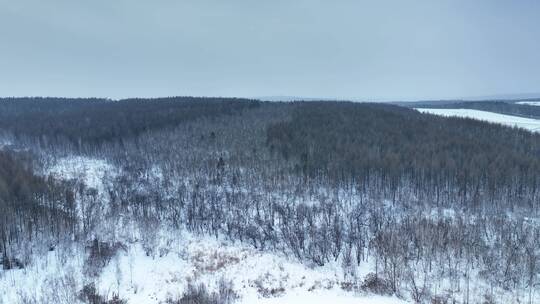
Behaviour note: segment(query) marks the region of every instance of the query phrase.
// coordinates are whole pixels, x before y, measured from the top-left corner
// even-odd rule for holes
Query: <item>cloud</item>
[[[217,95],[238,96],[291,95],[360,98],[442,98],[460,96],[539,91],[540,45],[540,8],[536,1],[507,2],[503,1],[345,1],[299,0],[295,1],[201,0],[163,0],[145,1],[109,0],[78,1],[58,0],[0,0],[0,69],[0,95],[109,96]]]

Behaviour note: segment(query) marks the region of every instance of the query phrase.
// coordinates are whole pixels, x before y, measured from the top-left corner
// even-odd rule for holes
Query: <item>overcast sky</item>
[[[19,0],[0,0],[0,96],[92,96],[107,97],[192,95],[215,96],[273,96],[277,95],[372,99],[419,99],[540,92],[540,1],[458,0],[395,1],[327,0]]]

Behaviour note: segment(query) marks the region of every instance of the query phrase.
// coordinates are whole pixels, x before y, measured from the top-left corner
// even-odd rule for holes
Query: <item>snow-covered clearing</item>
[[[234,244],[209,237],[196,237],[183,232],[182,235],[169,241],[174,244],[164,256],[148,257],[140,246],[134,246],[129,253],[123,253],[116,262],[112,262],[103,272],[99,286],[102,292],[114,292],[118,289],[120,296],[128,299],[129,303],[156,303],[168,297],[180,296],[189,282],[206,284],[210,290],[216,290],[220,279],[232,280],[234,289],[240,297],[238,303],[299,303],[319,299],[315,303],[326,303],[330,298],[335,303],[392,303],[404,303],[398,299],[389,297],[374,297],[370,295],[360,295],[345,291],[338,285],[344,279],[340,265],[330,264],[323,267],[309,268],[280,254],[262,252],[240,243]],[[122,280],[118,286],[118,269],[120,269]],[[370,265],[366,265],[362,272],[367,273]]]
[[[340,284],[344,281],[342,266],[338,263],[330,263],[322,267],[311,268],[282,254],[259,251],[248,245],[239,242],[233,243],[209,237],[196,236],[183,232],[176,234],[161,235],[158,250],[148,256],[141,243],[137,241],[120,250],[94,281],[101,295],[111,296],[114,292],[131,304],[164,303],[166,299],[180,297],[190,282],[194,284],[204,283],[210,291],[217,290],[220,279],[230,280],[238,297],[238,303],[257,303],[278,304],[301,303],[324,303],[347,304],[352,303],[397,304],[406,302],[395,297],[380,296],[343,290]],[[78,291],[88,282],[84,275],[84,253],[81,249],[73,251],[71,256],[64,261],[65,255],[53,250],[44,257],[35,259],[34,263],[25,269],[0,272],[0,303],[15,303],[22,294],[29,298],[41,296],[51,289],[51,282],[73,282],[70,284],[60,284],[65,288],[72,285]],[[372,265],[367,263],[359,266],[357,274],[360,278],[372,270]]]
[[[491,112],[469,109],[445,109],[423,108],[416,108],[419,112],[451,117],[462,117],[475,119],[495,123],[511,126],[514,126],[535,132],[540,132],[540,120],[533,119],[516,116],[500,114]]]
[[[114,177],[117,173],[116,168],[104,160],[80,156],[73,156],[64,158],[58,159],[51,167],[47,169],[46,173],[60,179],[75,179],[84,183],[86,187],[94,188],[101,192],[103,191],[104,181],[106,177]]]

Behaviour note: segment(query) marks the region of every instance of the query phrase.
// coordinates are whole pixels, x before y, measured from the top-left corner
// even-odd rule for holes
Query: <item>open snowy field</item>
[[[535,106],[540,106],[540,101],[523,101],[521,102],[516,102],[516,104],[528,105]]]
[[[497,123],[510,126],[514,126],[535,132],[540,132],[540,120],[533,119],[501,114],[485,111],[469,109],[445,109],[423,108],[416,108],[419,112],[451,117],[463,117],[486,121],[488,122]]]

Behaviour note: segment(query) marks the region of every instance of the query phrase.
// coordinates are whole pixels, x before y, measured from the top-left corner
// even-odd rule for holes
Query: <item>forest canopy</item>
[[[540,179],[540,135],[519,129],[462,118],[443,118],[438,116],[421,114],[417,111],[390,105],[370,104],[309,102],[301,104],[295,109],[291,120],[274,124],[268,128],[268,142],[272,149],[276,149],[286,158],[293,157],[298,160],[297,168],[305,175],[312,177],[322,174],[338,181],[354,180],[361,184],[378,175],[383,182],[395,190],[401,180],[412,181],[423,190],[436,191],[451,184],[463,192],[484,190],[494,197],[496,190],[513,188],[517,184],[522,189],[526,188],[535,189]]]
[[[43,142],[65,139],[76,145],[94,145],[109,141],[117,141],[138,135],[145,131],[173,127],[181,123],[205,117],[215,117],[219,115],[230,115],[249,108],[258,106],[258,102],[254,100],[215,98],[177,97],[168,98],[111,100],[103,99],[34,98],[8,98],[0,99],[0,130],[7,130],[17,136],[27,136],[39,139]]]

